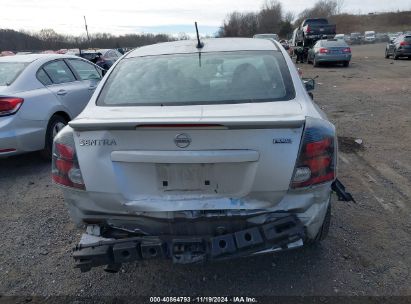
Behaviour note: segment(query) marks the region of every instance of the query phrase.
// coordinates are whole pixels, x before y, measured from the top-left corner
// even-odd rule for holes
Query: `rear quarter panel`
[[[18,113],[20,118],[26,120],[38,120],[47,122],[53,114],[60,111],[64,111],[71,117],[70,111],[59,102],[53,93],[49,91],[46,87],[41,88],[29,91],[21,92],[18,94],[18,97],[24,98],[24,102],[21,108]]]

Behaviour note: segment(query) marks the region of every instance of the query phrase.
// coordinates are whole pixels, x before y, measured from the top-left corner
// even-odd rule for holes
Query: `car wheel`
[[[390,56],[387,51],[386,49],[385,53],[385,57],[387,60]]]
[[[344,63],[343,61],[343,66],[346,67],[350,66],[349,65],[349,61],[345,61]]]
[[[319,62],[317,61],[315,57],[313,59],[313,65],[314,67],[318,67],[319,66]]]
[[[67,120],[63,117],[59,115],[53,115],[49,121],[47,128],[45,142],[45,146],[44,150],[41,151],[42,156],[47,159],[51,159],[52,155],[53,140],[60,130],[64,128],[67,124]]]
[[[325,240],[328,235],[331,221],[331,201],[328,206],[324,220],[322,225],[314,239],[308,238],[306,238],[305,243],[306,246],[311,246],[317,244],[322,241]]]
[[[398,60],[399,58],[399,57],[396,52],[397,51],[394,51],[393,56],[394,60]]]

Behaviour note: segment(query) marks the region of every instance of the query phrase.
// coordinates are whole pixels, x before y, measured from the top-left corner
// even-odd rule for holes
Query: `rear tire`
[[[315,245],[324,240],[325,240],[328,235],[331,221],[331,201],[328,206],[324,220],[322,225],[314,239],[308,238],[306,238],[305,243],[306,246],[310,246]]]
[[[348,67],[349,65],[349,61],[345,61],[344,63],[343,61],[343,67]]]
[[[41,152],[41,154],[45,159],[50,160],[52,156],[53,139],[62,128],[67,125],[68,121],[63,117],[59,115],[53,115],[49,121],[47,128],[45,142],[45,147]]]
[[[386,50],[385,54],[385,58],[388,59],[389,59],[390,56]]]
[[[395,50],[393,56],[394,60],[398,60],[399,58],[399,57],[396,52]]]
[[[315,67],[319,67],[319,64],[315,57],[313,59],[313,66]]]

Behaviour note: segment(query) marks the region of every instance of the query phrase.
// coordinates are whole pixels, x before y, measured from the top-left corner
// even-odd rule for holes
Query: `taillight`
[[[295,169],[291,185],[291,188],[298,188],[307,187],[335,180],[336,174],[336,152],[335,133],[333,125],[326,121],[318,119],[307,117],[305,128]]]
[[[405,41],[401,41],[403,42],[400,42],[400,46],[404,46],[409,45],[411,44]]]
[[[344,51],[342,52],[347,53],[351,53],[351,49],[350,48],[346,48],[342,50]]]
[[[25,100],[21,98],[11,97],[0,97],[0,116],[5,116],[15,114],[20,108],[24,101]]]
[[[319,52],[323,54],[325,53],[329,53],[329,50],[326,48],[320,48]]]
[[[79,166],[74,143],[73,134],[70,130],[65,132],[64,128],[56,137],[54,140],[53,148],[52,167],[52,178],[55,183],[69,187],[80,189],[85,189],[84,181],[83,180],[81,171]]]
[[[310,33],[311,31],[310,25],[309,27],[308,25],[306,31],[307,29],[307,33]]]

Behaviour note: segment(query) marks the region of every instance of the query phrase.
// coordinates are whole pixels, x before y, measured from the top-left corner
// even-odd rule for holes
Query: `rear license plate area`
[[[214,184],[213,180],[212,173],[213,164],[156,164],[158,187],[164,191],[201,191],[214,188]]]

